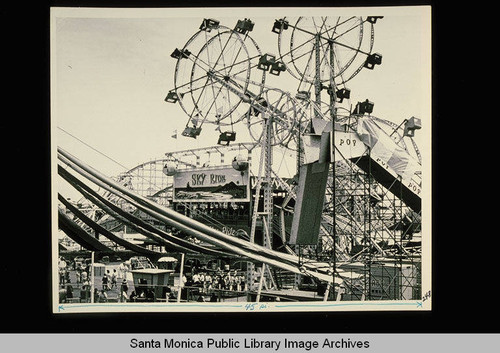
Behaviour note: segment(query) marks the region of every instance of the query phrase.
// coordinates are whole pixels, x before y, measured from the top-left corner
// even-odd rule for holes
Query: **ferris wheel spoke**
[[[196,111],[198,111],[199,114],[202,114],[202,112],[199,108],[199,103],[202,97],[203,96],[208,85],[210,80],[210,77],[207,76],[205,82],[201,88],[201,91],[196,99],[192,93],[195,90],[191,90],[191,95],[194,105],[193,109],[190,115],[190,119],[192,118]]]
[[[356,48],[346,44],[340,42],[336,40],[333,40],[333,43],[339,46],[341,46],[347,49],[349,49],[357,53],[360,53],[366,55],[370,55],[370,53],[364,51],[359,48]]]
[[[230,40],[230,38],[228,38],[224,47],[220,51],[217,58],[214,63],[211,62],[210,55],[210,49],[214,46],[213,43],[217,37],[217,41],[222,45],[220,42],[220,35],[216,36],[216,37],[209,39],[206,43],[200,50],[197,56],[197,60],[199,60],[204,63],[207,67],[203,67],[200,65],[198,65],[202,71],[204,76],[208,71],[220,71],[225,69],[225,65],[223,64],[221,69],[215,70],[219,64],[219,61],[223,55],[224,48],[226,47]],[[206,55],[208,62],[204,62],[201,58],[202,56],[202,52],[206,52]],[[214,52],[215,54],[215,47]]]
[[[212,104],[208,109],[207,112],[207,114],[209,114],[212,107],[213,106],[215,106],[215,115],[216,119],[218,119],[220,118],[219,109],[224,107],[218,107],[217,104],[217,99],[222,90],[223,87],[222,86],[219,88],[217,93],[215,93],[214,86],[214,84],[213,83],[211,86],[212,94],[213,98],[214,97]],[[212,84],[213,82],[213,80],[211,78]]]
[[[229,36],[224,44],[224,46],[222,46],[221,36],[219,35],[217,36],[219,44],[220,44],[221,48],[220,53],[218,57],[213,65],[213,68],[217,67],[218,64],[220,59],[223,58],[223,55],[227,47],[230,42],[233,35],[233,33],[231,30],[229,33]],[[227,33],[225,32],[224,32],[222,33]]]
[[[353,16],[349,18],[348,18],[341,22],[339,22],[340,20],[340,18],[337,19],[337,24],[333,27],[332,36],[329,36],[329,39],[334,40],[337,38],[333,38],[333,36],[339,27],[350,21],[354,19],[354,20],[358,17]],[[345,33],[354,29],[358,27],[358,25],[355,25],[350,29],[343,33],[338,35],[337,37],[340,36],[344,35]]]
[[[290,61],[298,72],[302,72],[301,71],[297,65],[298,61],[303,57],[307,55],[309,55],[308,56],[304,69],[304,74],[308,71],[313,58],[314,52],[314,50],[309,50],[297,57],[292,56],[291,54],[291,59]],[[305,75],[302,75],[301,80],[300,78],[301,83],[304,79]]]
[[[327,66],[331,74],[330,76],[334,75],[333,69],[333,65],[330,61],[329,51],[331,51],[333,46],[329,44],[326,49],[323,45],[327,44],[320,41],[319,42],[320,49],[323,54],[320,59],[319,67],[320,66],[321,68],[322,63],[325,62],[325,66]]]
[[[305,56],[305,55],[309,55],[303,71],[304,74],[311,75],[316,69],[316,62],[312,60],[315,55],[315,50],[311,50],[291,60],[291,62],[296,61]],[[324,45],[320,40],[320,47],[323,54],[320,59],[318,68],[320,68],[324,65],[328,66],[329,71],[333,73],[333,71],[327,55],[328,48],[325,50]],[[300,86],[306,75],[303,75],[300,80],[299,85]],[[299,71],[298,67],[295,68]]]
[[[311,49],[306,48],[305,52],[301,53],[298,50],[298,48],[304,48],[304,44],[311,44],[313,37],[299,38],[299,32],[292,32],[291,45],[290,43],[291,50],[290,61],[297,71],[297,72],[301,73],[299,86],[301,85],[303,80],[308,78],[312,76],[316,69],[317,61],[312,59],[316,57],[314,48],[316,45],[315,43],[311,51]],[[321,24],[317,24],[313,21],[314,26],[318,32],[322,30],[325,24],[324,18]],[[297,46],[294,45],[298,42],[297,39],[304,42]],[[321,42],[317,40],[318,38],[316,35],[314,43]],[[308,55],[307,60],[301,60],[307,55]],[[322,57],[319,66],[324,62]],[[303,70],[299,69],[302,65]]]
[[[298,31],[309,34],[312,38],[313,37],[319,36],[319,38],[327,42],[334,42],[332,43],[354,51],[365,54],[365,55],[369,55],[370,54],[360,49],[338,41],[338,37],[339,38],[343,36],[347,33],[359,27],[359,25],[357,25],[349,29],[345,32],[341,34],[334,38],[325,37],[324,34],[328,32],[320,33],[314,33],[301,27],[290,25],[290,26]]]
[[[215,107],[215,114],[214,112],[215,119],[214,123],[220,124],[222,119],[228,116],[232,117],[232,113],[236,108],[239,104],[239,100],[233,104],[231,104],[231,95],[235,93],[230,90],[226,85],[221,84],[222,80],[218,79],[214,76],[210,76],[211,81],[213,82],[212,89],[212,95],[207,98],[207,104],[210,104],[205,112],[205,116],[213,112],[213,108]],[[215,87],[217,83],[219,86],[215,92]],[[222,99],[221,105],[216,104]],[[225,105],[224,100],[228,101]],[[223,93],[225,90],[226,94]]]
[[[323,36],[325,35],[323,34],[328,32],[328,30],[325,32],[319,32],[315,33],[305,29],[304,28],[293,25],[289,25],[289,27],[293,28],[298,31],[305,33],[313,37],[319,36],[319,38],[324,40],[327,41],[332,41],[335,43],[353,50],[357,50],[356,49],[345,44],[337,42],[337,38],[343,35],[347,32],[355,29],[360,26],[358,25],[353,27],[349,29],[349,30],[333,39],[328,37]]]
[[[245,58],[228,66],[224,66],[220,69],[214,70],[216,69],[211,68],[210,71],[213,74],[219,74],[223,76],[227,76],[221,71],[228,68],[233,69],[233,68],[238,66],[244,63],[248,63],[258,58],[261,55],[256,55],[256,56]],[[242,73],[248,72],[248,68],[246,68],[231,74],[234,75],[238,75]],[[250,65],[250,69],[256,68],[259,64],[253,64],[255,65]]]
[[[325,48],[326,43],[320,42],[320,46],[323,54],[320,64],[321,67],[321,62],[325,61],[330,74],[328,75],[330,79],[330,83],[333,88],[336,86],[334,78],[340,76],[341,78],[345,71],[356,57],[356,55],[351,56],[351,58],[346,62],[342,64],[341,60],[335,51],[335,47],[332,42],[327,44],[329,45]],[[337,67],[337,71],[334,70],[335,67]]]
[[[243,60],[238,62],[236,61],[241,52],[242,48],[241,45],[238,49],[238,51],[232,60],[229,60],[233,62],[228,66],[227,67],[224,63],[224,69],[228,69],[224,76],[229,77],[230,75],[232,70],[238,65],[249,62],[248,59]],[[248,72],[248,66],[247,68],[232,74],[235,78],[239,74]]]
[[[218,112],[217,103],[218,99],[221,94],[224,87],[222,86],[218,87],[217,91],[215,93],[214,89],[215,83],[211,77],[211,80],[213,84],[211,85],[212,89],[212,93],[208,99],[207,100],[210,105],[208,107],[206,111],[207,116],[212,110],[215,106],[215,113],[217,116]]]
[[[222,68],[218,68],[211,72],[212,78],[217,74],[223,75],[223,79],[227,81],[230,77],[237,77],[241,74],[245,74],[246,76],[245,86],[248,85],[249,70],[248,65],[249,61],[248,58],[241,60],[239,58],[244,46],[236,41],[229,45],[230,38],[223,45],[220,37],[218,40],[221,52],[216,62],[222,61]],[[227,86],[222,86],[214,97],[214,103],[218,99],[219,95],[224,87],[227,93],[226,98],[230,108],[229,108],[225,115],[231,115],[232,111],[235,109],[239,102],[235,102],[233,106],[231,103],[231,92]],[[245,64],[246,68],[242,69],[235,73],[231,73],[232,69],[238,68],[241,64]],[[233,54],[229,58],[229,62],[226,62],[225,55],[222,54],[224,50]],[[218,108],[216,108],[216,117],[220,119],[220,112]],[[238,36],[237,40],[239,40]],[[216,68],[215,64],[214,68]]]
[[[336,24],[333,26],[331,36],[327,28],[326,34],[328,37],[328,48],[329,49],[325,50],[321,41],[320,43],[323,50],[325,60],[329,62],[330,80],[330,84],[333,88],[335,86],[335,82],[334,77],[337,76],[342,75],[343,71],[347,68],[348,64],[344,65],[344,69],[340,69],[338,73],[335,73],[334,68],[334,63],[332,60],[337,62],[337,67],[341,66],[339,58],[338,60],[338,55],[335,55],[334,45],[333,38],[336,32],[338,27],[356,17],[351,17],[351,18],[339,23],[340,19],[341,18],[337,18]],[[330,55],[326,52],[329,51]]]
[[[224,71],[223,75],[229,75],[229,73],[232,67],[230,65],[229,69],[225,62],[225,59],[223,53],[228,44],[230,40],[230,37],[224,45],[224,47],[223,48],[222,42],[220,36],[217,36],[221,51],[217,60],[214,66],[214,68],[217,66],[219,59],[222,61],[222,68],[217,72],[221,72]],[[234,62],[233,60],[233,64],[234,66]]]
[[[223,74],[224,77],[228,77],[231,72],[231,70],[239,64],[247,62],[247,60],[243,60],[239,62],[234,62],[227,66],[225,65],[220,69],[212,72],[215,74],[216,73]],[[191,82],[178,87],[176,88],[178,89],[200,80],[207,77],[208,76],[204,71],[204,74],[197,78],[192,78]],[[183,93],[191,93],[195,92],[200,89],[204,89],[205,86],[201,87],[193,88]],[[247,69],[243,69],[234,74],[235,76],[243,73],[247,72]],[[197,65],[201,68],[206,71],[208,71],[200,65]],[[241,50],[239,50],[237,55],[234,60],[236,60],[238,55]],[[220,71],[228,71],[224,74]],[[196,65],[196,61],[192,61],[195,63]]]
[[[201,76],[197,78],[185,83],[175,87],[175,91],[176,90],[179,92],[179,90],[189,86],[203,79],[206,79],[206,76]],[[190,93],[198,89],[191,90],[189,89],[183,92],[180,92],[182,94]]]
[[[197,63],[202,62],[201,55],[197,55],[196,60],[192,60],[193,64],[191,71],[191,79],[189,83],[189,90],[185,93],[190,93],[191,98],[194,106],[191,112],[190,116],[191,118],[196,111],[201,114],[199,107],[200,100],[205,93],[205,89],[206,89],[210,82],[210,78],[205,75],[199,75],[199,77],[196,77],[196,68],[200,68],[203,73],[206,69]],[[200,78],[206,78],[205,82],[199,87],[193,87],[193,83],[198,83]],[[200,93],[197,91],[201,89]]]
[[[204,124],[207,119],[208,115],[213,112],[213,108],[215,107],[215,115],[217,120],[220,120],[220,116],[216,117],[224,106],[223,105],[219,107],[217,105],[218,100],[223,88],[222,86],[216,89],[216,85],[211,77],[207,77],[207,83],[203,87],[195,103],[195,108],[192,113],[191,116],[197,111],[202,117],[200,127]],[[210,89],[207,87],[210,86]]]
[[[337,41],[340,37],[344,36],[350,32],[356,29],[361,25],[359,24],[355,24],[355,25],[343,32],[344,33],[339,34],[334,38],[332,38],[333,41]]]
[[[329,40],[333,39],[333,36],[337,30],[337,26],[338,27],[344,23],[339,23],[340,19],[341,18],[337,18],[337,20],[335,24],[331,29],[327,28],[326,27],[326,32],[323,32],[319,34],[321,35],[325,34],[327,35]],[[332,31],[332,35],[329,34],[330,30]]]
[[[207,75],[203,75],[196,78],[194,78],[189,82],[183,84],[176,87],[176,90],[179,90],[183,88],[191,85],[191,84],[207,78]],[[233,73],[233,79],[239,80],[241,81],[245,81],[245,79],[241,78],[240,79],[237,75],[244,73],[248,70],[244,69],[237,72]],[[203,86],[191,89],[181,92],[182,94],[195,92],[198,90],[203,88]],[[245,59],[233,64],[233,67],[248,61],[248,59]],[[224,76],[219,69],[214,71],[212,71],[212,74],[220,74]],[[260,83],[258,83],[254,81],[249,81],[257,85],[263,85]],[[251,68],[257,67],[257,63],[256,65],[251,66]],[[249,58],[251,59],[255,59],[258,57],[253,57],[255,58]]]
[[[311,43],[309,42],[311,41],[303,41],[305,42],[299,45],[287,52],[283,54],[281,54],[281,58],[283,58],[289,55],[295,50],[297,50],[304,46]],[[307,55],[308,52],[307,52],[304,54],[302,55]]]
[[[227,86],[220,85],[218,89],[217,93],[212,93],[213,101],[208,110],[207,115],[215,105],[215,119],[216,117],[215,123],[220,126],[223,114],[230,117],[232,120],[232,113],[236,107],[236,103],[231,105],[231,92]],[[224,112],[225,105],[224,105],[223,101],[221,106],[217,107],[217,102],[219,95],[223,94],[223,89],[227,93],[221,98],[227,100],[227,104],[228,110]],[[215,81],[213,87],[217,81]]]
[[[199,67],[202,71],[206,71],[210,67],[209,63],[208,63],[202,60],[200,56],[197,56],[196,59],[193,59],[190,54],[188,57],[188,58],[193,64],[193,66],[195,66]],[[205,65],[206,66],[200,65],[200,64],[200,63]],[[209,60],[207,61],[209,62]]]
[[[287,64],[293,63],[294,60],[298,60],[307,55],[312,55],[310,50],[308,50],[295,57],[293,57],[287,62],[284,63]],[[294,50],[292,50],[288,53],[292,54]],[[303,44],[309,44],[309,42],[307,41]],[[308,61],[309,62],[311,58],[309,58]]]
[[[316,33],[319,33],[321,37],[322,30],[326,23],[326,21],[327,17],[321,17],[322,21],[322,23],[320,27],[318,29],[318,25],[317,27],[315,19],[313,16],[312,21],[316,31]]]
[[[297,25],[291,25],[290,23],[289,27],[293,28],[293,29],[298,31],[299,32],[305,33],[311,36],[312,37],[316,37],[318,34],[305,29],[301,27],[295,26]]]
[[[294,28],[289,35],[285,30],[279,33],[279,43],[281,52],[281,47],[286,41],[286,36],[290,37],[290,57],[289,72],[300,81],[299,89],[304,82],[310,83],[314,82],[318,88],[318,82],[322,84],[326,81],[332,89],[344,84],[358,74],[362,68],[366,66],[366,60],[371,54],[373,46],[373,25],[372,28],[372,36],[368,37],[364,35],[366,25],[364,20],[360,17],[325,17],[317,18],[299,17],[296,23],[288,26]],[[308,59],[304,58],[308,54]]]

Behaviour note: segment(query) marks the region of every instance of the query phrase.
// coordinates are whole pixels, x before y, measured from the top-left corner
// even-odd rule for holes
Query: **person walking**
[[[128,298],[128,293],[127,295],[128,289],[127,279],[123,279],[120,289],[120,302],[126,302]]]
[[[107,290],[110,290],[111,288],[111,275],[109,270],[106,270],[107,284]]]
[[[108,277],[105,273],[102,278],[102,290],[107,291],[108,289]]]
[[[113,269],[113,274],[111,276],[111,289],[113,289],[117,288],[117,274],[116,269]]]
[[[125,273],[125,266],[123,262],[121,264],[120,262],[118,274],[118,278],[126,278]]]

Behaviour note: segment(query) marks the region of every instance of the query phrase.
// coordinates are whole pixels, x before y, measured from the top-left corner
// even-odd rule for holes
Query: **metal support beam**
[[[184,286],[183,279],[184,260],[184,253],[182,253],[181,256],[181,264],[179,278],[179,284],[177,296],[177,303],[180,303],[181,298],[181,294],[183,286]]]
[[[315,102],[317,106],[317,107],[321,107],[321,83],[320,52],[320,36],[318,33],[315,37],[315,43],[314,47],[315,53],[315,78],[314,82],[315,94]],[[316,109],[315,112],[315,117],[319,119],[321,119],[319,113]]]

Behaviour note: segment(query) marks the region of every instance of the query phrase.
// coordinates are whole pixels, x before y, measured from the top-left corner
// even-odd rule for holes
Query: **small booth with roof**
[[[131,270],[136,296],[137,294],[136,301],[155,301],[160,298],[165,298],[169,291],[169,287],[173,285],[172,279],[173,270],[152,268],[144,268],[144,269]]]

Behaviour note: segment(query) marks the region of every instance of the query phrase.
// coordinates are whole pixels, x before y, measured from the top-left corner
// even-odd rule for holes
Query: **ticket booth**
[[[150,268],[145,269],[131,270],[133,278],[134,287],[137,297],[136,301],[156,301],[157,298],[163,298],[169,286],[169,277],[173,274],[173,270]]]

